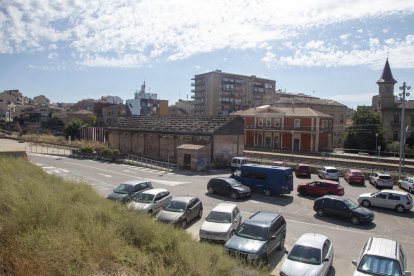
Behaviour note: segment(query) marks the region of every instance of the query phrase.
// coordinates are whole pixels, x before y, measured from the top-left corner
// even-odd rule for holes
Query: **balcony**
[[[192,81],[191,86],[195,86],[195,83],[193,82]]]

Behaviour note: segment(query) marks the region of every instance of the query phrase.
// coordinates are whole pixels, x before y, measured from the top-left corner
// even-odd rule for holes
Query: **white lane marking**
[[[105,174],[99,173],[96,174],[109,178],[113,176]]]
[[[249,200],[249,202],[257,204],[261,203],[260,202],[253,200]]]
[[[63,163],[79,166],[84,167],[91,168],[109,173],[116,174],[124,176],[127,176],[132,178],[136,178],[144,180],[148,180],[152,182],[158,183],[169,186],[174,186],[191,183],[192,182],[187,182],[171,181],[154,179],[150,179],[146,178],[138,177],[134,175],[131,175],[118,172],[106,169],[102,169],[94,166],[90,166],[76,163],[70,162],[65,162]]]
[[[73,172],[70,173],[74,174],[80,176],[80,177],[88,179],[102,184],[108,186],[112,187],[116,187],[118,185],[115,185],[101,181],[97,179],[91,177],[85,176],[81,174]]]

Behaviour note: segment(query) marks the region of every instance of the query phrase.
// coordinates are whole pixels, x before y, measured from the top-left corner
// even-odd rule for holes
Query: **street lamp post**
[[[375,133],[376,141],[375,148],[375,152],[377,156],[377,163],[379,163],[379,159],[378,146],[378,141],[377,143],[378,139],[378,133]]]
[[[401,119],[400,138],[400,142],[399,161],[398,180],[402,179],[401,178],[401,174],[402,158],[403,149],[405,141],[404,136],[405,114],[404,115],[405,109],[405,97],[410,95],[410,93],[408,92],[406,92],[412,88],[410,86],[406,86],[406,84],[407,83],[403,82],[403,86],[399,87],[400,90],[402,90],[402,93],[399,93],[400,96],[402,96],[402,104]]]

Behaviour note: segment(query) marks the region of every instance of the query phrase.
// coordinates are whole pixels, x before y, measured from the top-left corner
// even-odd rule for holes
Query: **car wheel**
[[[319,217],[323,217],[325,214],[324,210],[323,209],[319,209],[317,210],[317,214]]]
[[[187,225],[187,221],[184,219],[181,223],[181,228],[185,229]]]
[[[200,218],[201,218],[203,213],[203,209],[200,209],[197,217]]]
[[[213,188],[211,187],[208,188],[208,193],[211,194],[215,193],[214,192]]]
[[[230,194],[230,197],[233,199],[237,199],[237,194],[233,192],[233,193]]]
[[[378,189],[378,185],[376,181],[374,184],[374,186],[377,190]]]
[[[370,207],[371,203],[367,200],[363,200],[362,203],[363,206],[366,207]]]
[[[280,251],[284,249],[285,239],[284,237],[280,242],[278,249]]]
[[[153,215],[153,210],[149,210],[148,213],[151,215]]]
[[[413,188],[411,186],[409,189],[409,193],[413,193]]]
[[[401,182],[398,182],[398,187],[401,188]]]
[[[270,196],[271,193],[270,190],[265,190],[264,192],[265,196]]]
[[[404,206],[400,205],[397,205],[396,207],[396,211],[400,213],[403,213],[405,210]]]
[[[351,223],[355,225],[359,224],[360,222],[359,218],[354,216],[351,218]]]

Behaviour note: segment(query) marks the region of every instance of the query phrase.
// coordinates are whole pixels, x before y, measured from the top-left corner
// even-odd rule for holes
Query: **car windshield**
[[[264,227],[257,226],[244,223],[238,229],[236,235],[242,237],[250,239],[258,240],[263,241],[267,240],[268,234],[268,229]]]
[[[321,264],[321,250],[317,248],[310,247],[301,245],[295,245],[290,252],[287,258],[293,261],[295,261],[308,264],[313,264],[318,265],[316,264]]]
[[[363,173],[361,172],[352,172],[352,175],[355,176],[363,176]]]
[[[387,175],[381,175],[380,174],[379,179],[386,180],[391,180],[392,179],[391,176]]]
[[[156,195],[151,194],[141,193],[139,194],[133,198],[133,201],[140,203],[152,203],[155,196]]]
[[[173,201],[175,200],[171,201],[164,207],[164,210],[174,212],[184,212],[184,211],[186,207],[186,203],[181,201]]]
[[[329,173],[336,173],[339,172],[335,169],[327,169],[326,171]]]
[[[230,179],[226,179],[227,184],[228,183],[233,187],[241,186],[242,184],[238,181],[232,178],[228,178]]]
[[[370,255],[365,255],[360,262],[357,271],[365,273],[372,275],[385,275],[400,276],[402,275],[400,266],[397,260],[395,260],[378,256]]]
[[[209,213],[210,214],[206,217],[206,221],[210,222],[219,223],[231,223],[231,214],[229,213],[213,211]]]
[[[357,204],[354,202],[348,199],[347,198],[344,202],[347,207],[351,210],[355,209],[359,207],[358,204]]]
[[[116,188],[114,190],[115,193],[125,194],[129,194],[132,190],[133,186],[129,184],[121,184]]]

